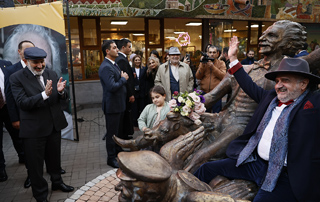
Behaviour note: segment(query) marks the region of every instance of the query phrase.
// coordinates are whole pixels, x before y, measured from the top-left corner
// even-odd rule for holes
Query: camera
[[[213,62],[214,60],[214,58],[209,58],[209,57],[206,53],[201,51],[201,53],[203,56],[203,58],[199,61],[202,63],[207,63],[209,60]]]

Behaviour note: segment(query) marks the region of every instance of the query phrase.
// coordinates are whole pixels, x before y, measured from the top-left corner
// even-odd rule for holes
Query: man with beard
[[[207,108],[211,107],[215,102],[231,92],[230,98],[220,113],[210,115],[206,117],[204,123],[213,125],[213,130],[210,139],[193,157],[185,169],[194,172],[196,168],[210,159],[217,159],[224,158],[227,146],[234,139],[241,135],[252,116],[258,104],[248,96],[239,86],[239,85],[233,76],[227,73],[224,79],[220,82],[218,86],[204,96],[206,101],[205,102]],[[245,65],[244,68],[256,84],[265,89],[272,89],[275,82],[265,79],[264,75],[268,72],[277,70],[280,62],[284,57],[284,55],[293,55],[298,49],[302,48],[306,38],[306,33],[303,26],[298,23],[286,20],[276,22],[265,31],[259,39],[260,53],[264,55],[264,58],[250,66]]]
[[[190,67],[186,64],[182,62],[180,62],[180,52],[178,48],[176,47],[171,47],[169,50],[169,60],[165,63],[159,66],[159,68],[156,75],[155,81],[155,85],[159,85],[163,87],[164,87],[166,94],[166,101],[168,101],[172,98],[172,94],[176,91],[177,92],[182,92],[184,93],[185,91],[192,92],[193,88],[194,81],[192,71]]]
[[[308,201],[320,201],[320,182],[319,164],[320,154],[318,146],[320,143],[318,121],[320,114],[318,108],[318,103],[320,103],[320,94],[313,91],[320,82],[320,77],[311,74],[308,63],[304,59],[284,58],[281,62],[277,70],[265,74],[266,78],[276,82],[273,90],[265,90],[254,83],[242,67],[237,58],[239,41],[236,36],[231,39],[229,52],[230,62],[231,60],[229,73],[234,75],[242,89],[253,99],[259,104],[248,124],[243,134],[230,143],[227,150],[227,154],[229,158],[204,164],[194,173],[201,180],[208,183],[219,174],[229,178],[243,179],[255,182],[260,188],[253,201],[259,202]]]
[[[241,64],[244,65],[250,65],[254,63],[254,61],[256,61],[254,58],[254,52],[253,50],[249,50],[247,53],[247,58],[241,61]]]
[[[47,172],[50,174],[52,183],[52,190],[60,190],[64,192],[72,192],[74,188],[63,183],[60,172],[61,156],[61,129],[65,128],[67,124],[65,117],[61,109],[60,99],[67,99],[67,94],[65,90],[66,81],[62,81],[62,77],[58,79],[57,74],[53,71],[46,68],[44,60],[47,55],[44,50],[36,47],[25,48],[24,55],[27,62],[27,67],[11,75],[10,80],[12,93],[20,112],[20,138],[24,138],[24,143],[26,159],[28,163],[28,174],[30,178],[34,198],[38,201],[47,201],[48,191],[48,185],[46,181],[43,177],[43,171],[44,159],[46,159]]]

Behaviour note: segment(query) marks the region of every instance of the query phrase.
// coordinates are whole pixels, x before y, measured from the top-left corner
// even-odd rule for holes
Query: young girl
[[[168,104],[165,100],[166,96],[164,88],[161,86],[154,86],[150,91],[150,95],[153,103],[146,106],[138,119],[138,123],[140,131],[145,131],[152,128],[160,123],[160,121],[165,119],[167,114],[170,110],[170,108]]]

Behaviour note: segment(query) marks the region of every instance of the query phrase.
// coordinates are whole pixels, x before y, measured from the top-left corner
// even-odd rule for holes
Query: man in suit
[[[127,95],[126,98],[126,108],[124,114],[123,122],[120,123],[119,136],[120,138],[125,139],[129,139],[129,135],[133,135],[134,131],[133,127],[132,114],[132,106],[135,101],[134,92],[135,94],[134,82],[134,78],[132,70],[129,62],[127,58],[127,57],[131,52],[132,42],[128,39],[125,38],[118,41],[117,45],[120,49],[119,48],[118,56],[115,61],[118,65],[122,71],[127,73],[129,77],[126,84]]]
[[[115,62],[115,60],[118,56],[118,50],[117,46],[114,41],[110,40],[106,40],[102,45],[102,50],[105,58],[100,66],[99,71],[99,75],[103,90],[102,110],[104,111],[106,122],[106,128],[107,132],[106,137],[106,146],[108,157],[107,164],[117,169],[119,166],[116,160],[117,153],[122,150],[120,146],[116,145],[112,138],[113,135],[119,136],[119,130],[120,124],[123,120],[123,117],[126,106],[126,84],[129,77],[127,73],[123,72]]]
[[[9,114],[8,105],[7,103],[11,103],[10,102],[7,98],[5,92],[7,90],[7,86],[5,85],[8,78],[8,66],[12,65],[10,61],[0,60],[0,182],[6,181],[8,178],[5,168],[5,161],[4,154],[2,149],[3,141],[3,124],[11,137],[15,150],[16,150],[19,157],[19,163],[23,163],[26,161],[25,160],[22,143],[21,139],[19,139],[19,131],[12,126]]]
[[[295,58],[296,58],[308,55],[310,54],[307,52],[308,44],[309,43],[305,42],[303,48],[304,49],[299,49],[297,53],[294,57]]]
[[[20,58],[20,61],[8,67],[7,80],[6,78],[5,86],[6,84],[5,91],[7,101],[7,105],[9,113],[9,114],[13,127],[18,130],[20,129],[20,119],[19,110],[17,106],[13,97],[9,80],[9,77],[14,73],[26,67],[26,61],[24,57],[24,51],[26,48],[35,47],[35,46],[32,41],[24,40],[18,44],[18,54]],[[27,176],[26,181],[25,179],[24,186],[25,188],[29,188],[31,186],[31,182],[29,176]],[[61,169],[61,174],[65,174],[65,170]],[[27,162],[26,164],[26,169],[27,167]]]
[[[62,77],[58,79],[57,74],[53,71],[46,68],[44,59],[47,55],[45,51],[36,47],[31,47],[24,50],[24,56],[27,63],[27,67],[11,75],[10,80],[12,93],[20,112],[20,138],[23,138],[26,158],[28,165],[28,174],[30,178],[34,198],[38,201],[47,201],[48,191],[48,185],[46,181],[43,177],[43,168],[45,157],[46,159],[47,172],[51,175],[52,186],[52,190],[60,190],[66,192],[72,192],[74,188],[63,183],[60,171],[61,165],[61,129],[65,128],[67,124],[65,117],[61,109],[60,99],[66,99],[67,97],[65,89],[66,81],[62,81]]]
[[[319,112],[320,94],[313,91],[320,82],[320,77],[311,74],[308,63],[304,59],[284,58],[276,71],[268,72],[265,76],[267,79],[275,81],[275,86],[273,90],[266,90],[256,85],[244,70],[238,60],[237,55],[239,42],[237,37],[233,37],[230,43],[229,56],[231,61],[230,66],[229,73],[234,75],[242,89],[253,99],[259,104],[254,114],[248,124],[243,134],[230,143],[227,150],[227,154],[229,158],[204,164],[194,173],[199,179],[208,183],[217,175],[221,175],[231,178],[238,178],[253,181],[260,187],[259,191],[255,197],[254,202],[264,202],[271,201],[275,202],[290,201],[320,201],[320,171],[320,166],[319,162],[320,156],[319,144],[320,144]]]

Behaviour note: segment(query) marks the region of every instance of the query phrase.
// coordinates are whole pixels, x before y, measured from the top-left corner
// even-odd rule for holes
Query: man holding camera
[[[219,54],[216,47],[212,45],[208,47],[207,56],[202,56],[199,67],[196,73],[196,78],[201,81],[200,82],[200,89],[206,93],[210,92],[213,89],[217,86],[224,77],[226,73],[226,66],[224,62],[220,60],[217,59],[219,55]],[[214,105],[211,109],[207,109],[207,112],[217,113],[221,111],[222,105],[221,99],[214,104]]]

